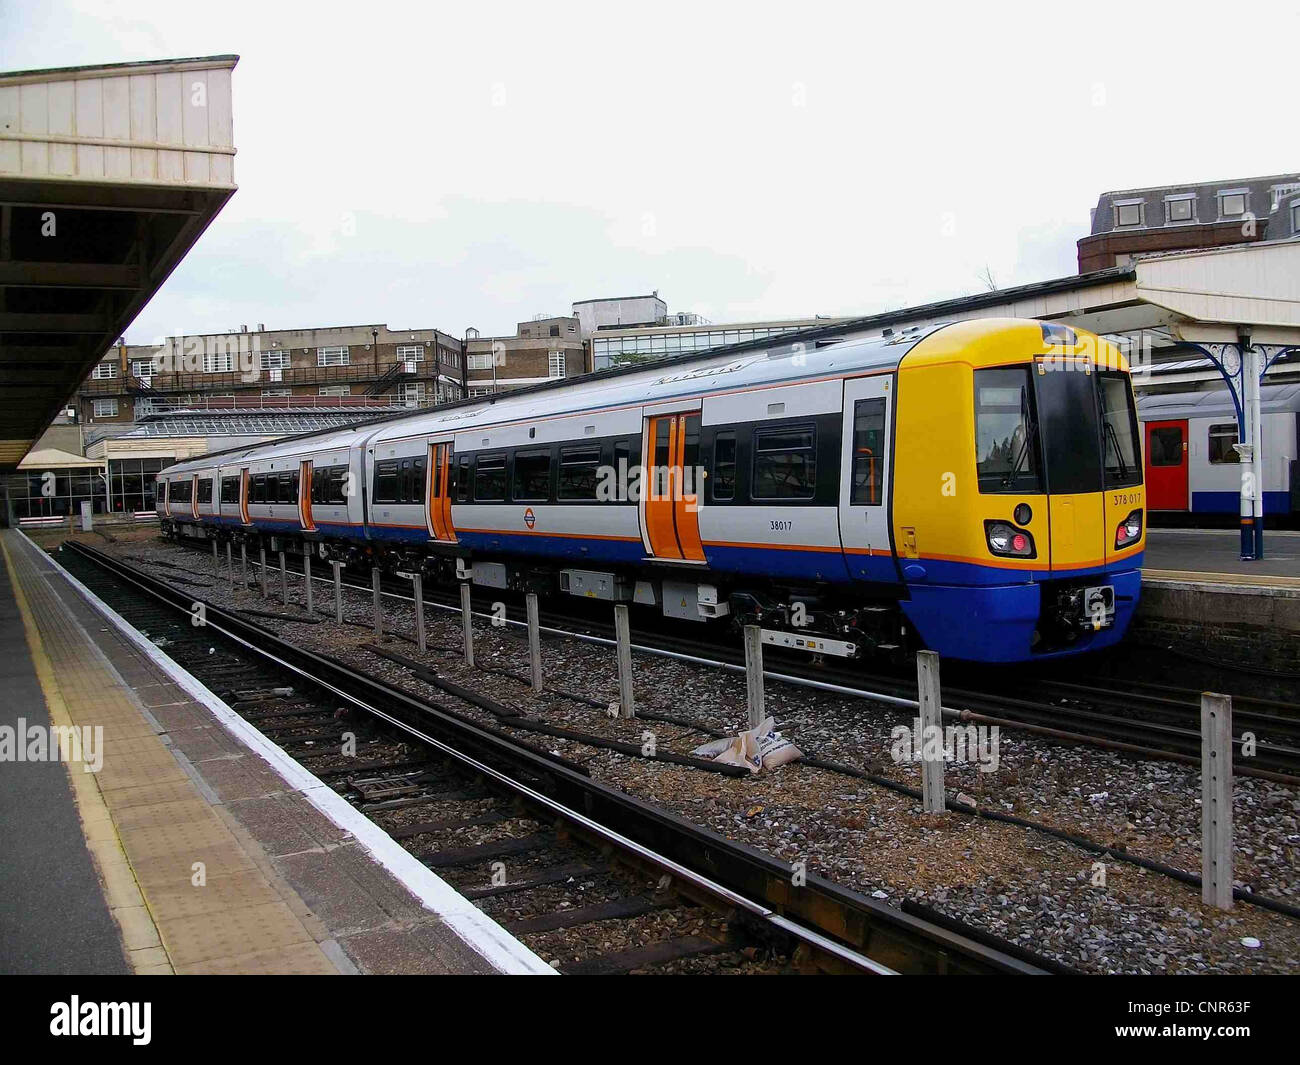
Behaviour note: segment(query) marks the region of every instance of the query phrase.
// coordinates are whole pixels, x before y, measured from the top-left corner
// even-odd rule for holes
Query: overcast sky
[[[1070,274],[1098,194],[1107,190],[1300,170],[1300,146],[1289,109],[1300,14],[1294,5],[1100,4],[955,5],[834,3],[429,3],[223,3],[0,0],[0,69],[12,70],[233,53],[237,193],[127,334],[131,341],[265,323],[272,328],[371,323],[502,334],[538,313],[566,314],[573,300],[659,291],[672,311],[697,311],[716,321],[861,314],[981,291],[986,267],[1002,287]]]

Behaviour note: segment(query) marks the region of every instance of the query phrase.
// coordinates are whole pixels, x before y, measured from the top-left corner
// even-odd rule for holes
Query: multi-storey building
[[[77,413],[83,423],[128,422],[158,411],[195,406],[238,408],[355,405],[364,404],[422,406],[457,400],[464,396],[464,351],[460,339],[435,329],[393,330],[383,324],[290,330],[242,329],[232,333],[169,337],[160,346],[117,345],[106,354],[83,383],[76,398]]]
[[[1080,274],[1128,264],[1136,255],[1289,238],[1300,234],[1300,174],[1294,173],[1205,183],[1169,186],[1102,193],[1092,215],[1090,235],[1078,240],[1078,264]]]
[[[466,394],[471,397],[486,395],[556,379],[581,375],[589,369],[578,316],[566,317],[540,316],[531,321],[518,323],[514,336],[482,337],[475,328],[467,330],[465,343],[466,361]]]

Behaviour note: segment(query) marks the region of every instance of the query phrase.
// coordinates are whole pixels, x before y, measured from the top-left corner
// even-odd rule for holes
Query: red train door
[[[1184,511],[1189,510],[1188,487],[1188,422],[1184,420],[1147,422],[1145,430],[1147,508],[1151,510]]]

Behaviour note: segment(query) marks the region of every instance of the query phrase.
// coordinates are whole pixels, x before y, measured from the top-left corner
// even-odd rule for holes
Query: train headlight
[[[1115,548],[1123,548],[1131,545],[1140,539],[1143,529],[1143,516],[1141,510],[1133,510],[1116,529]]]
[[[1036,548],[1031,534],[1006,522],[998,521],[986,521],[985,525],[988,548],[994,555],[1018,558],[1036,558]]]

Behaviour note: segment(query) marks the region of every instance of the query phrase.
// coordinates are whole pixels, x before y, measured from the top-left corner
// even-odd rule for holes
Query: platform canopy
[[[234,191],[231,75],[237,55],[0,74],[0,473],[12,471],[99,360],[166,280]]]

